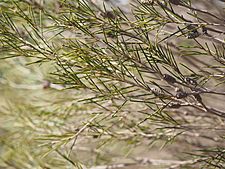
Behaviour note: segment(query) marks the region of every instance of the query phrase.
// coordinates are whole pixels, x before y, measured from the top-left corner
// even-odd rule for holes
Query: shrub
[[[112,2],[68,0],[54,1],[14,0],[0,2],[1,8],[0,27],[1,55],[2,61],[1,72],[7,80],[3,81],[6,86],[12,86],[8,89],[13,91],[13,98],[2,111],[1,119],[5,121],[1,126],[1,166],[15,168],[128,168],[133,167],[137,168],[155,166],[163,168],[223,168],[225,164],[225,138],[224,131],[225,120],[224,104],[225,99],[224,82],[225,78],[224,69],[225,61],[224,38],[225,30],[224,12],[221,6],[225,3],[221,1],[206,1],[176,0],[162,1],[158,0],[139,2],[133,0],[131,7],[126,4],[119,5]],[[11,61],[15,67],[28,70],[28,75],[22,78],[11,73],[14,81],[4,74],[10,70],[8,65]],[[25,78],[31,79],[32,71],[34,77],[29,84]],[[41,81],[48,79],[42,89]],[[41,65],[40,71],[36,65]],[[26,83],[22,85],[17,83]]]

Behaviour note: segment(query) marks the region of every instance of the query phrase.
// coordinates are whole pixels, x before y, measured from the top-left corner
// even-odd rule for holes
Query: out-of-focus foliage
[[[224,70],[225,60],[225,27],[223,1],[160,0],[146,1],[130,1],[131,5],[126,1],[109,1],[89,0],[85,1],[73,0],[44,1],[30,0],[11,1],[0,1],[0,102],[0,168],[45,168],[90,168],[94,169],[119,168],[223,168],[225,164],[225,114],[224,109],[225,93],[224,86],[225,74]]]

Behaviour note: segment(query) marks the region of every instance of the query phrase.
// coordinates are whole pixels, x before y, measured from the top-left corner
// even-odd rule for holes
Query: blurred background
[[[167,168],[171,166],[177,167],[176,164],[182,164],[181,160],[186,160],[187,164],[191,156],[185,153],[191,150],[197,150],[198,145],[215,145],[214,142],[202,139],[193,139],[187,136],[185,138],[187,142],[178,139],[174,140],[173,144],[167,143],[170,145],[164,147],[164,142],[159,141],[153,144],[147,139],[141,144],[136,139],[118,142],[107,138],[99,139],[95,132],[90,130],[90,135],[83,134],[81,138],[76,141],[77,146],[72,151],[71,147],[74,139],[73,132],[79,131],[82,127],[90,118],[89,112],[93,113],[97,108],[90,104],[85,104],[76,101],[92,94],[84,90],[68,89],[64,90],[66,86],[59,83],[56,75],[58,68],[54,62],[36,63],[36,59],[32,58],[26,58],[22,56],[11,58],[8,53],[0,49],[0,150],[0,169],[61,169],[79,168],[105,169],[107,164],[118,164],[113,168],[133,169],[137,168],[142,169],[154,169]],[[225,15],[224,9],[225,5],[223,0],[206,0],[202,1],[192,1],[194,7],[210,11],[224,19]],[[64,1],[36,0],[38,4],[46,5],[48,9],[60,10],[60,4]],[[196,58],[191,58],[179,57],[178,59],[191,65],[194,60],[194,69],[198,69],[199,65],[204,66],[205,63],[200,62],[196,64]],[[210,100],[208,104],[216,104],[220,108],[224,110],[224,97],[219,97],[220,102]],[[118,2],[128,15],[130,11],[128,1]],[[10,6],[7,1],[0,1],[1,14]],[[102,2],[98,0],[91,1],[102,9]],[[181,42],[177,39],[168,42],[173,46]],[[66,38],[75,36],[71,31],[64,34]],[[116,1],[108,2],[110,6],[119,6]],[[73,161],[67,160],[68,152]],[[183,44],[192,43],[187,40],[187,42],[182,41]],[[32,4],[35,0],[26,1]],[[219,38],[225,35],[214,35]],[[207,42],[213,39],[206,38]],[[206,60],[208,65],[211,60]],[[177,11],[182,12],[182,8]],[[132,117],[127,117],[132,121]],[[201,60],[205,61],[205,57]],[[179,155],[184,152],[182,156]]]

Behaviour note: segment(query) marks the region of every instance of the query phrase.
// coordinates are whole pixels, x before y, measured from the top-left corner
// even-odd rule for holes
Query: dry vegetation
[[[102,1],[90,1],[66,0],[50,1],[20,0],[6,1],[2,0],[0,4],[0,143],[0,168],[7,169],[52,169],[77,168],[106,169],[119,168],[124,169],[147,168],[158,169],[225,168],[225,72],[225,14],[224,10],[225,2],[218,0],[196,1],[192,0],[176,0],[130,1],[131,5],[122,4],[117,6],[113,3],[115,9],[111,9],[109,4],[98,4]]]

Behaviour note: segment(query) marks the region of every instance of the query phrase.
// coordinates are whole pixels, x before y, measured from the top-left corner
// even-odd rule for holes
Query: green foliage
[[[0,56],[1,62],[0,67],[2,90],[12,92],[11,100],[7,94],[2,95],[10,100],[0,110],[2,123],[0,133],[1,154],[0,167],[21,168],[96,168],[141,166],[146,165],[167,168],[222,168],[225,164],[225,138],[224,131],[225,117],[224,106],[225,68],[224,13],[214,9],[209,9],[206,2],[175,0],[164,1],[157,0],[141,2],[133,0],[131,9],[127,11],[117,8],[108,9],[107,4],[96,4],[97,1],[81,1],[77,0],[45,1],[26,0],[18,1],[0,1]],[[145,153],[148,158],[153,150],[159,150],[160,146],[166,157],[172,154],[173,158],[159,159],[144,158]],[[16,66],[11,70],[10,65]]]

